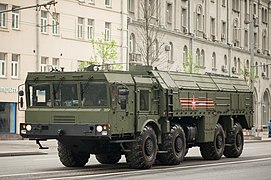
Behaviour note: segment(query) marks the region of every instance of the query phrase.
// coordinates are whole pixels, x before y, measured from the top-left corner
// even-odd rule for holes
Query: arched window
[[[266,30],[263,30],[262,37],[262,47],[263,51],[266,50],[267,45],[266,41],[267,43],[266,38],[267,40],[266,36],[267,38],[266,33],[267,35]]]
[[[235,56],[234,59],[234,67],[237,68],[237,60]]]
[[[168,57],[168,61],[171,62],[173,62],[173,43],[171,42],[170,41],[169,46]]]
[[[187,63],[186,60],[187,62],[188,54],[188,49],[186,45],[185,45],[183,49],[183,64]]]
[[[249,70],[249,60],[247,60],[246,63],[246,69]]]
[[[228,63],[227,59],[227,55],[224,55],[224,61],[225,69],[227,67]]]
[[[199,66],[200,66],[200,50],[201,49],[197,48],[196,53],[196,65]]]
[[[238,58],[237,65],[237,70],[239,74],[241,71],[241,65],[240,58]]]
[[[212,57],[212,69],[216,70],[216,56],[215,52],[213,52]]]
[[[129,44],[129,51],[130,53],[134,53],[135,51],[135,35],[133,33],[130,35]]]
[[[260,75],[258,73],[259,68],[258,70],[258,62],[255,62],[255,69],[256,73],[255,71],[255,76],[256,76]]]
[[[155,59],[158,59],[159,55],[159,43],[157,39],[154,40],[153,48],[153,52]]]
[[[205,67],[205,54],[204,50],[201,50],[200,63],[200,67]]]

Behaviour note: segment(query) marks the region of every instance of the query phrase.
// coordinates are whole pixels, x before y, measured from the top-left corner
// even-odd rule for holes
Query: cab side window
[[[140,95],[139,95],[140,97],[139,102],[140,100],[139,105],[140,111],[149,111],[149,91],[147,90],[140,90]]]

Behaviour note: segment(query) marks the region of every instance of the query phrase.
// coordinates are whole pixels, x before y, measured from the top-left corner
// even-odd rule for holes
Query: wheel
[[[171,132],[163,135],[162,137],[162,141],[161,150],[163,151],[167,151],[167,153],[165,154],[159,154],[159,161],[164,164],[171,165],[175,165],[180,164],[183,160],[186,150],[186,141],[185,134],[181,126],[177,125],[176,125],[171,128]]]
[[[121,158],[121,154],[120,153],[116,153],[116,154],[111,153],[109,154],[96,154],[96,159],[102,164],[117,164]]]
[[[128,143],[127,142],[126,146],[129,151],[125,153],[127,163],[128,163],[131,168],[144,169],[149,169],[154,163],[156,159],[157,151],[158,147],[157,146],[157,138],[155,133],[151,126],[145,126],[143,131],[136,137],[136,142]]]
[[[244,140],[242,126],[238,123],[234,125],[229,135],[226,140],[228,141],[226,142],[230,144],[230,146],[226,146],[224,151],[224,155],[229,158],[236,158],[240,156],[241,155],[243,150]]]
[[[66,146],[62,143],[58,141],[58,155],[60,159],[60,160],[64,166],[69,167],[82,167],[87,163],[90,156],[88,153],[76,153],[72,151]]]
[[[205,143],[200,146],[200,151],[203,158],[207,160],[217,160],[221,158],[223,154],[225,146],[225,136],[224,131],[221,125],[219,124],[217,124],[215,130],[215,132],[214,141],[210,143]]]

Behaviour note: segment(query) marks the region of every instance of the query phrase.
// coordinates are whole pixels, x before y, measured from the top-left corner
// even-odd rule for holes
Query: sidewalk
[[[41,141],[42,146],[45,147],[49,147],[49,149],[39,149],[39,145],[35,143],[37,142],[33,140],[24,139],[26,140],[1,140],[0,143],[0,157],[11,156],[16,156],[35,155],[41,155],[55,153],[57,152],[57,142],[58,141],[54,140]]]
[[[41,141],[42,146],[45,147],[49,147],[49,149],[39,149],[39,147],[36,143],[35,141],[31,141],[27,139],[23,140],[1,140],[0,143],[0,157],[11,156],[16,156],[35,155],[40,155],[57,153],[57,140],[55,140]],[[262,140],[245,140],[245,143],[249,143],[266,142],[271,142],[271,138],[262,138]]]

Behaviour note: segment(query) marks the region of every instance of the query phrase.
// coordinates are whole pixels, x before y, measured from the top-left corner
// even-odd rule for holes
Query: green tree
[[[241,64],[240,73],[241,75],[247,83],[249,86],[251,82],[252,77],[253,78],[255,78],[255,74],[253,69],[249,69],[249,66],[244,63],[246,62],[242,63]]]
[[[193,54],[191,50],[189,50],[185,55],[185,59],[182,61],[184,61],[183,63],[183,67],[185,72],[188,73],[192,74],[193,73],[199,73],[199,69],[200,65],[199,59],[194,62]]]
[[[107,41],[103,38],[96,38],[98,39],[93,39],[91,40],[91,44],[93,52],[93,55],[90,57],[90,61],[80,63],[79,68],[83,69],[88,66],[94,64],[101,65],[103,69],[107,69],[109,65],[111,68],[115,70],[119,70],[123,69],[123,66],[119,64],[116,64],[116,60],[118,57],[117,47],[116,42],[115,40],[111,40]]]

